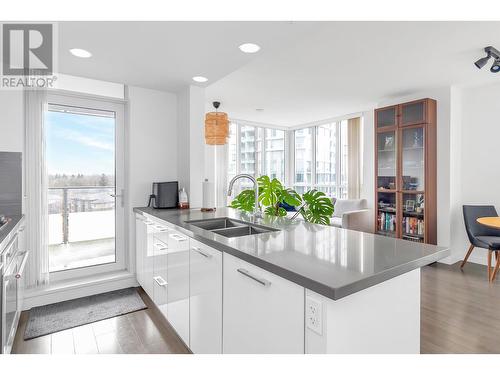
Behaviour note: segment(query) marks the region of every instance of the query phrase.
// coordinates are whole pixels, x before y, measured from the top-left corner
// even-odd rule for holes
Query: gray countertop
[[[2,253],[3,249],[5,239],[16,229],[23,218],[25,216],[21,215],[12,215],[8,217],[12,219],[0,229],[0,254]]]
[[[279,231],[235,238],[228,238],[194,226],[185,221],[223,217],[227,217],[252,222],[251,218],[246,214],[230,208],[218,208],[216,212],[202,212],[198,209],[186,210],[142,208],[134,208],[134,212],[148,214],[176,226],[179,231],[209,246],[237,257],[327,297],[336,300],[405,273],[424,266],[450,255],[450,250],[446,248],[328,226],[311,224],[300,220],[292,221],[286,218],[268,217],[257,219],[256,223],[279,229]]]

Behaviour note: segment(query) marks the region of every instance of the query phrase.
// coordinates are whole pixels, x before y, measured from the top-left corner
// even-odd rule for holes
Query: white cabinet
[[[163,315],[167,318],[168,286],[167,282],[168,276],[168,244],[163,241],[168,237],[169,229],[165,226],[158,224],[154,225],[153,242],[153,274],[152,278],[153,282],[153,301]]]
[[[147,247],[147,231],[146,218],[142,215],[136,213],[135,229],[136,251],[136,275],[138,283],[142,286],[144,285],[144,259]]]
[[[216,250],[197,241],[190,239],[190,246],[190,347],[193,353],[198,354],[220,354],[222,351],[222,252]]]
[[[146,245],[145,250],[143,254],[143,282],[142,286],[145,291],[151,299],[154,299],[154,286],[153,282],[154,272],[154,237],[156,230],[154,223],[151,221],[146,221]]]
[[[304,288],[273,274],[230,255],[224,252],[223,281],[223,353],[291,353],[289,354],[304,353]]]
[[[168,235],[167,266],[167,281],[168,285],[167,306],[167,319],[185,343],[189,346],[189,238],[175,230],[169,228]]]

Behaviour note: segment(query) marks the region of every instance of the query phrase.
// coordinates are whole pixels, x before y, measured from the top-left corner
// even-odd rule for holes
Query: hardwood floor
[[[170,326],[160,317],[155,309],[151,308],[152,303],[140,288],[139,291],[148,308],[147,309],[85,325],[30,340],[24,341],[23,337],[28,316],[28,312],[22,312],[12,351],[15,354],[182,354],[189,353],[189,351]]]
[[[421,353],[500,353],[500,280],[488,283],[486,266],[468,263],[461,272],[459,262],[451,266],[437,263],[422,269],[421,322]],[[125,353],[129,354],[142,353],[190,353],[175,333],[154,308],[149,298],[139,289],[148,309],[109,319],[26,341],[22,340],[27,318],[27,312],[23,312],[13,348],[13,353],[77,354],[113,353]]]
[[[421,353],[500,353],[500,281],[488,282],[486,267],[472,263],[467,263],[461,272],[459,262],[450,266],[437,263],[422,269],[421,322]]]

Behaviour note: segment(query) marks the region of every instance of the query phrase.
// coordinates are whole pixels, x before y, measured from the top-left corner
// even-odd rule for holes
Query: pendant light
[[[206,114],[205,119],[205,141],[207,145],[223,145],[227,143],[227,139],[229,135],[229,123],[227,113],[217,111],[221,103],[214,100],[213,105],[215,109],[215,112],[210,112]]]

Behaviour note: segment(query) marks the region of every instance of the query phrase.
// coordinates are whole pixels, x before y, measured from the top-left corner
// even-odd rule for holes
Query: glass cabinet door
[[[396,236],[397,227],[396,222],[397,218],[396,209],[397,208],[396,193],[394,192],[377,192],[377,233],[392,236]]]
[[[415,102],[401,105],[401,125],[405,126],[409,125],[420,124],[425,122],[425,101],[418,101],[420,102]]]
[[[376,111],[376,124],[377,128],[387,127],[392,126],[396,126],[397,120],[397,106],[394,106],[379,110]]]
[[[424,212],[425,209],[424,194],[404,193],[402,196],[402,206],[403,210],[402,221],[402,238],[405,239],[417,242],[423,242],[425,237]]]
[[[424,185],[425,168],[424,163],[424,127],[420,127],[416,128],[402,129],[402,177],[401,185],[403,191],[424,191]]]
[[[396,177],[397,173],[396,168],[397,164],[396,162],[397,158],[396,149],[396,131],[377,133],[377,167],[378,171],[377,178],[377,188],[379,189],[396,190]]]

